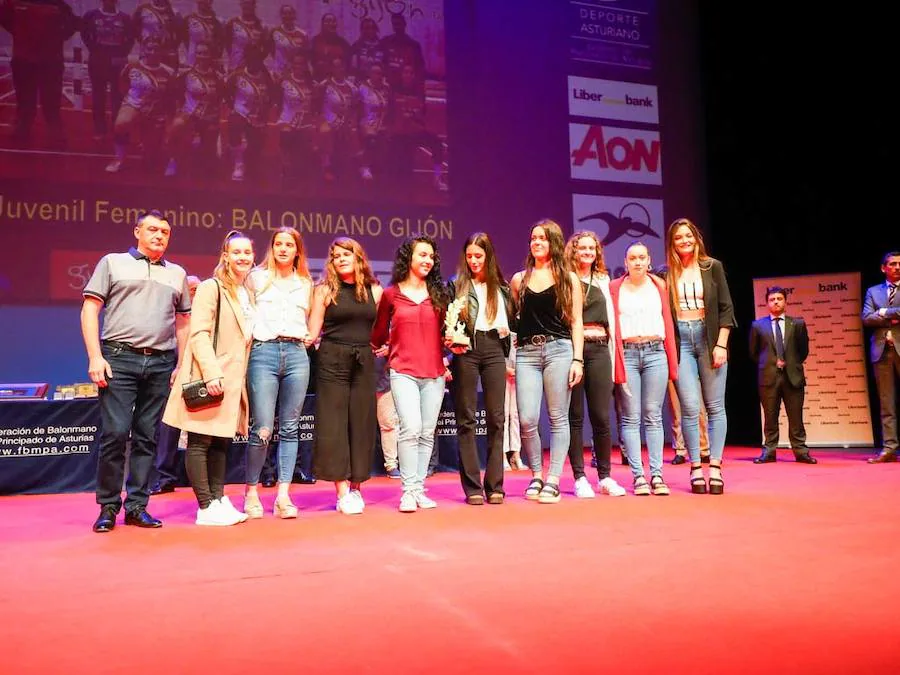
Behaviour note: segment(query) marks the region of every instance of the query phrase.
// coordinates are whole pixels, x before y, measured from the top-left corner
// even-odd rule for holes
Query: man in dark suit
[[[862,321],[865,326],[873,329],[870,345],[870,359],[872,363],[879,399],[882,433],[882,451],[876,456],[867,460],[871,464],[897,461],[898,443],[896,381],[900,374],[900,251],[891,251],[883,256],[881,269],[885,276],[885,283],[867,289],[862,312]]]
[[[779,417],[782,400],[788,417],[790,444],[797,462],[816,465],[817,460],[810,456],[806,443],[806,434],[802,417],[806,383],[803,364],[809,353],[809,339],[805,322],[800,318],[785,315],[786,293],[783,288],[776,286],[767,289],[766,300],[771,315],[753,321],[750,334],[750,355],[758,363],[758,380],[759,394],[764,416],[764,445],[761,455],[753,461],[757,464],[775,462],[779,435]]]

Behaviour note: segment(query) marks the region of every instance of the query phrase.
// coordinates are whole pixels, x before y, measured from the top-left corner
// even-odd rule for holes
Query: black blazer
[[[475,324],[479,309],[479,302],[474,286],[470,285],[467,295],[466,324],[466,333],[472,339],[475,335]],[[504,301],[507,319],[511,333],[515,331],[515,312],[511,297],[511,292],[508,285],[502,285],[499,290]],[[451,301],[456,298],[456,289],[457,279],[455,276],[448,281],[449,300]],[[511,345],[511,337],[508,335],[500,339],[505,358],[509,356]]]
[[[732,300],[722,264],[717,259],[709,258],[710,265],[700,267],[700,274],[703,287],[707,340],[710,358],[717,342],[720,328],[725,327],[736,328],[737,324],[734,315]],[[669,298],[673,319],[676,319],[676,304],[673,289],[669,288]],[[680,361],[680,337],[677,320],[675,320],[675,331],[676,353]]]
[[[784,315],[784,349],[785,373],[793,387],[802,387],[806,383],[803,363],[809,355],[809,340],[806,324],[802,318]],[[777,360],[775,342],[771,318],[763,317],[753,322],[750,333],[749,353],[758,365],[758,382],[760,386],[770,386],[776,384]]]

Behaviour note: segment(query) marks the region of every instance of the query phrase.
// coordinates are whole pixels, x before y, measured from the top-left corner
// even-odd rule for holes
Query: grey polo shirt
[[[176,349],[175,315],[189,313],[191,305],[185,270],[176,264],[161,259],[155,263],[132,247],[128,252],[107,254],[99,262],[83,291],[84,296],[98,299],[105,305],[101,339],[127,343],[134,347],[162,350]]]

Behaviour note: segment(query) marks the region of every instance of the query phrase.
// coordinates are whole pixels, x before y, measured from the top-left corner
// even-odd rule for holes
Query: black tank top
[[[518,339],[524,339],[539,335],[554,336],[562,338],[571,338],[571,328],[566,324],[556,308],[557,294],[555,284],[540,292],[535,292],[525,286],[517,333]]]
[[[582,281],[583,305],[583,310],[582,315],[584,324],[599,324],[609,329],[609,321],[605,296],[600,288]]]
[[[376,307],[371,287],[367,287],[367,300],[363,302],[358,301],[355,294],[356,290],[355,284],[342,283],[336,298],[337,303],[331,303],[326,307],[323,325],[323,339],[343,344],[357,346],[367,346],[370,341],[370,337],[376,314]]]

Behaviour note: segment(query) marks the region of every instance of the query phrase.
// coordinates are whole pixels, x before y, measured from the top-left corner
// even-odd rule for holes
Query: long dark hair
[[[441,276],[439,252],[435,240],[429,236],[423,234],[406,239],[397,249],[392,271],[392,285],[398,285],[409,277],[411,260],[414,248],[419,243],[425,243],[433,248],[433,266],[425,280],[430,300],[436,312],[440,312],[446,309],[448,302],[447,294]]]
[[[507,285],[496,258],[494,247],[488,235],[482,232],[477,232],[470,235],[464,242],[458,265],[455,289],[457,298],[464,297],[468,294],[473,281],[466,257],[467,248],[472,245],[478,246],[484,250],[485,256],[484,270],[487,293],[486,314],[489,322],[493,322],[497,314],[497,298],[500,287]],[[468,303],[466,303],[461,313],[464,319],[468,319]]]
[[[542,219],[535,223],[529,231],[529,238],[535,228],[542,227],[547,237],[550,249],[550,267],[557,290],[557,310],[567,325],[572,323],[572,299],[573,289],[565,254],[565,240],[561,228],[555,221],[548,219]],[[518,311],[520,312],[525,293],[535,264],[535,260],[529,246],[529,252],[525,262],[525,273],[522,280],[521,289],[518,295]]]

